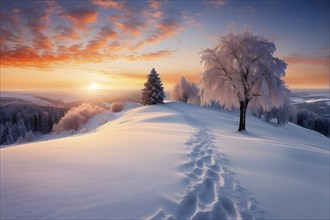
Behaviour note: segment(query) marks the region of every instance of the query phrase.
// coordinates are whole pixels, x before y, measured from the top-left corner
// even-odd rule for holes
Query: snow
[[[330,101],[330,99],[322,98],[318,98],[320,99],[310,99],[305,101],[308,103],[313,103],[323,101]]]
[[[139,107],[116,114],[105,113],[96,116],[84,126],[91,132],[63,138],[9,147],[1,149],[1,219],[147,219],[175,218],[180,219],[242,219],[251,217],[273,219],[329,219],[329,139],[313,131],[305,129],[290,123],[283,127],[278,127],[251,116],[247,116],[247,132],[236,132],[238,125],[238,114],[176,102],[162,105]],[[96,129],[95,127],[105,120],[112,120]]]

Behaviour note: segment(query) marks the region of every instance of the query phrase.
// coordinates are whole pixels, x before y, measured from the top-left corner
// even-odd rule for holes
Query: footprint
[[[225,220],[227,220],[227,216],[224,211],[221,203],[219,199],[214,205],[212,210],[210,214],[210,219]]]
[[[220,170],[220,166],[218,165],[216,164],[218,163],[215,164],[209,167],[211,168],[211,169],[217,172],[221,171]]]
[[[178,209],[176,213],[177,219],[187,219],[191,217],[196,211],[197,207],[197,199],[193,192],[190,192],[184,197],[180,204]]]
[[[213,179],[214,181],[219,182],[220,178],[217,172],[211,169],[208,169],[206,173],[207,177],[209,177]]]
[[[182,172],[185,172],[193,170],[194,164],[194,163],[190,161],[191,162],[187,162],[181,165],[180,165],[178,169]]]
[[[205,163],[209,164],[213,161],[211,161],[211,156],[209,155],[205,156],[204,155],[203,159]]]
[[[206,154],[212,155],[213,154],[213,150],[212,149],[208,149],[206,152],[208,153]]]
[[[200,168],[203,168],[204,167],[204,163],[203,159],[198,159],[196,163],[196,166]]]
[[[193,151],[187,155],[190,156],[188,157],[194,158],[198,157],[200,153],[198,153]]]
[[[197,181],[198,180],[198,176],[196,176],[196,174],[192,172],[188,174],[187,175],[190,181]]]
[[[237,217],[236,216],[236,211],[235,207],[233,203],[230,199],[226,197],[221,197],[220,195],[220,199],[222,206],[227,214],[229,216],[233,218]]]
[[[206,220],[210,219],[210,213],[205,211],[200,211],[196,213],[192,218],[192,220]]]
[[[199,168],[195,168],[193,171],[193,173],[197,176],[201,176],[203,174],[203,170]]]
[[[193,152],[198,153],[200,152],[200,148],[195,147],[193,150]]]
[[[204,204],[208,204],[212,203],[215,199],[215,186],[214,181],[210,178],[205,178],[203,181],[196,186],[196,190],[198,194],[199,198],[200,201]]]

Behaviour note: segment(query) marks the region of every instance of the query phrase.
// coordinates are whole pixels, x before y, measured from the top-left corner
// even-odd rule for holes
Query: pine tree
[[[163,85],[159,76],[155,69],[153,68],[150,73],[147,77],[147,81],[144,85],[144,89],[142,89],[142,93],[141,102],[142,105],[151,105],[161,103],[163,103],[165,96]]]

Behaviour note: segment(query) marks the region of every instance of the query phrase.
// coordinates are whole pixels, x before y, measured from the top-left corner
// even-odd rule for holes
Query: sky
[[[161,1],[151,0],[147,1],[125,0],[121,1],[109,0],[63,0],[59,1],[47,0],[42,1],[16,0],[11,1],[1,0],[1,38],[0,42],[1,56],[1,91],[54,90],[64,90],[90,88],[92,83],[97,84],[99,89],[128,90],[141,89],[153,66],[160,75],[166,90],[170,91],[175,83],[183,76],[197,83],[203,70],[200,61],[199,53],[204,49],[214,47],[221,36],[231,32],[237,33],[248,30],[255,34],[260,35],[275,43],[277,49],[274,56],[284,60],[288,65],[284,79],[289,88],[329,88],[329,1],[283,1],[198,0],[194,1],[167,0]]]

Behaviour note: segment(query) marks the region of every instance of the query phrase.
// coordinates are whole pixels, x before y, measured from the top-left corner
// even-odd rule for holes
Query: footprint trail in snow
[[[213,142],[214,136],[208,129],[198,129],[192,137],[186,144],[188,151],[186,157],[186,161],[178,167],[179,171],[184,173],[186,178],[187,186],[182,193],[182,199],[176,206],[174,213],[166,213],[161,209],[149,219],[199,219],[205,220],[212,219],[224,220],[235,219],[261,219],[262,212],[257,209],[255,200],[246,197],[246,192],[233,178],[233,172],[229,170],[228,160],[225,155],[219,153]]]

